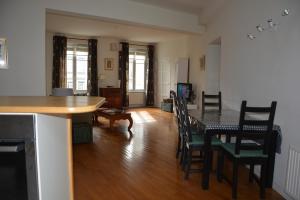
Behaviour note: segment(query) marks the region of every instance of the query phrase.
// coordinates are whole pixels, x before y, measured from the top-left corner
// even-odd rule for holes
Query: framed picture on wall
[[[0,68],[7,68],[8,66],[8,59],[7,44],[7,40],[4,38],[0,38]]]
[[[104,61],[104,69],[107,70],[113,70],[113,64],[114,66],[113,59],[114,58],[105,58]]]
[[[200,69],[201,71],[205,71],[205,67],[206,61],[205,55],[203,55],[200,59]]]

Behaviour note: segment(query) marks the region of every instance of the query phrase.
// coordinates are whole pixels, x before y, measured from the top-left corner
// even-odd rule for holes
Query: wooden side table
[[[132,121],[131,113],[126,112],[122,110],[116,109],[111,109],[101,108],[94,112],[94,122],[97,122],[97,118],[99,117],[103,117],[109,120],[110,122],[110,128],[112,128],[115,121],[120,120],[129,120],[129,124],[128,129],[129,132],[133,124],[133,119]]]

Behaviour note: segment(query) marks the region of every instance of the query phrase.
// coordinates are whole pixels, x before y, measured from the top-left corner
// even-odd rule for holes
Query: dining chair
[[[222,112],[222,94],[219,90],[218,94],[208,94],[204,92],[206,91],[202,91],[202,112],[212,111],[216,111],[220,113]],[[213,166],[213,161],[214,153],[212,152],[211,158],[211,162],[210,166]],[[226,142],[230,141],[231,139],[231,137],[227,135],[226,136]],[[219,145],[216,145],[213,149],[218,151],[219,149]],[[221,135],[223,134],[217,134],[217,137],[220,141],[221,139]]]
[[[183,160],[183,148],[184,134],[182,124],[182,118],[181,114],[182,114],[179,109],[179,98],[176,94],[175,91],[171,90],[170,93],[172,99],[173,97],[174,101],[176,114],[177,123],[178,133],[178,138],[176,154],[176,158],[178,158],[180,154],[180,163],[182,164]],[[192,127],[191,126],[191,130],[192,134],[198,134],[198,127],[194,127],[196,126]]]
[[[269,107],[251,107],[247,106],[247,102],[243,101],[241,105],[240,117],[239,122],[239,129],[237,134],[235,134],[236,138],[236,143],[223,143],[221,146],[223,150],[219,152],[220,154],[218,161],[217,177],[219,181],[222,181],[223,177],[224,155],[231,160],[233,164],[232,185],[232,198],[235,199],[237,198],[238,171],[239,165],[244,164],[252,166],[252,170],[256,164],[261,166],[259,185],[260,185],[260,198],[265,198],[266,174],[267,174],[266,169],[269,153],[270,140],[273,133],[273,126],[276,107],[277,102],[273,101]],[[260,141],[255,144],[246,142],[249,140]],[[250,117],[251,114],[255,114],[255,119]],[[249,175],[252,176],[253,174]]]
[[[200,156],[194,156],[193,153],[196,152],[202,152],[204,147],[204,138],[203,133],[201,134],[192,134],[192,131],[188,112],[186,99],[182,98],[179,98],[179,111],[181,115],[181,124],[183,131],[184,135],[183,139],[184,139],[183,151],[182,156],[183,154],[183,167],[185,171],[185,179],[189,179],[189,174],[193,172],[202,172],[202,168],[194,169],[191,168],[192,162],[198,161],[203,162],[203,158]],[[211,141],[213,147],[217,146],[221,144],[221,141],[215,137],[213,137]]]
[[[176,158],[178,158],[180,153],[181,151],[182,153],[182,137],[183,137],[182,135],[180,118],[179,114],[180,115],[178,107],[178,99],[176,94],[175,91],[171,90],[170,92],[171,98],[175,99],[174,100],[176,115],[177,122],[178,134],[178,138],[176,154]]]
[[[208,110],[216,110],[220,112],[221,112],[222,108],[222,96],[220,91],[218,94],[211,95],[213,94],[206,94],[203,90],[202,92],[202,111],[204,112]]]

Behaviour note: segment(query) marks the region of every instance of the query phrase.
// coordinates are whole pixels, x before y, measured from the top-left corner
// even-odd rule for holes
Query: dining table
[[[221,112],[215,111],[189,110],[189,115],[194,124],[195,122],[204,136],[204,161],[202,175],[202,188],[205,190],[209,189],[209,184],[211,164],[211,156],[212,151],[211,144],[211,138],[214,136],[219,134],[227,136],[234,136],[240,133],[239,128],[239,124],[240,112],[232,109],[223,109]],[[267,167],[267,176],[266,187],[272,187],[274,170],[275,161],[276,153],[281,153],[281,147],[282,135],[281,130],[279,125],[274,124],[273,129],[273,133],[270,139],[270,146]]]

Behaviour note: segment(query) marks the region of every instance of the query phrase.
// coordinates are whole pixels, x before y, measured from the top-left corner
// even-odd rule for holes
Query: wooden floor
[[[201,178],[200,174],[191,174],[190,180],[183,180],[183,174],[175,157],[175,153],[177,140],[177,128],[172,114],[155,109],[131,109],[134,124],[132,130],[132,137],[127,131],[128,121],[121,121],[115,124],[113,131],[108,129],[109,123],[104,119],[100,119],[101,127],[94,127],[94,144],[82,144],[74,146],[74,164],[75,198],[77,200],[152,200],[197,200],[201,199],[206,200],[231,199],[231,186],[225,182],[217,183],[215,174],[211,175],[210,190],[206,191],[202,190],[200,183]],[[240,170],[239,181],[238,199],[247,200],[259,199],[259,192],[257,184],[253,183],[248,183],[246,169]],[[271,189],[267,189],[267,199],[277,200],[283,198]],[[228,172],[230,175],[230,166],[228,162]]]

